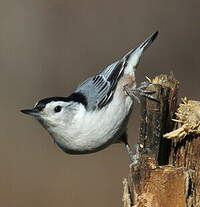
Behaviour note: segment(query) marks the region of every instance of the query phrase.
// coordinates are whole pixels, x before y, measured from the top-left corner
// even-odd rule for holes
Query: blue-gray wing
[[[117,84],[118,81],[120,77],[123,73],[126,63],[126,61],[124,57],[122,60],[114,62],[112,64],[105,68],[94,76],[88,79],[84,82],[77,88],[76,92],[81,92],[87,98],[88,106],[88,110],[91,110],[100,109],[106,105],[112,100]]]
[[[159,32],[155,32],[149,37],[141,44],[137,47],[128,52],[121,60],[117,61],[105,68],[94,76],[88,79],[84,82],[77,88],[76,92],[80,92],[84,97],[85,100],[83,101],[86,102],[87,100],[87,109],[90,110],[100,109],[106,105],[109,104],[112,99],[119,79],[123,73],[123,72],[126,67],[129,68],[135,68],[139,62],[141,56],[144,50],[150,46],[151,44],[155,39]]]

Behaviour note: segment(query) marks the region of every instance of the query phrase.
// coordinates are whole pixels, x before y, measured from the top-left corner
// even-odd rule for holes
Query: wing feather
[[[127,71],[131,70],[136,67],[144,50],[153,42],[158,34],[158,31],[154,33],[149,37],[141,44],[137,47],[128,52],[121,60],[117,61],[110,65],[105,68],[94,76],[88,79],[81,84],[76,90],[77,92],[81,92],[87,99],[87,103],[88,103],[87,109],[90,110],[100,109],[106,105],[109,104],[113,97],[119,79],[123,73],[126,67]]]
[[[100,109],[106,105],[112,100],[117,84],[117,83],[123,72],[125,66],[126,60],[124,57],[122,60],[114,62],[114,63],[105,68],[94,76],[88,79],[80,85],[77,89],[77,91],[79,91],[83,93],[87,98],[88,104],[88,108],[89,110]]]

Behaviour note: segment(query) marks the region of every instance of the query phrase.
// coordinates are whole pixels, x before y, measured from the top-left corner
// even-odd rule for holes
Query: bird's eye
[[[62,107],[59,105],[55,107],[54,110],[56,113],[61,111]]]

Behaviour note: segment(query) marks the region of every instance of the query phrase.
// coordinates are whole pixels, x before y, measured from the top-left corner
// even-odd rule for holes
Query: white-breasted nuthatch
[[[71,154],[84,154],[96,152],[103,149],[112,144],[121,142],[125,144],[128,152],[132,157],[133,153],[128,145],[126,132],[128,122],[132,109],[134,99],[127,94],[126,89],[130,89],[133,93],[137,92],[135,76],[135,71],[143,52],[154,40],[159,32],[155,32],[140,45],[126,54],[123,58],[111,64],[99,72],[94,76],[89,78],[80,85],[77,88],[69,97],[52,97],[43,99],[36,103],[33,109],[21,110],[21,112],[34,116],[50,134],[57,145],[65,152]]]

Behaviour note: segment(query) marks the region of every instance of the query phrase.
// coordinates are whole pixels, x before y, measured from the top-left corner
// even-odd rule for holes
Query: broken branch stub
[[[175,122],[177,122],[177,125],[174,131],[171,132],[164,135],[167,138],[172,140],[172,149],[170,155],[169,164],[173,165],[176,169],[180,168],[187,169],[188,173],[187,180],[188,185],[186,187],[186,205],[189,207],[199,207],[200,205],[200,146],[200,101],[187,100],[185,97],[176,112]]]
[[[139,147],[139,163],[130,166],[130,174],[128,178],[128,187],[126,184],[126,193],[124,197],[128,198],[127,202],[124,202],[124,206],[145,207],[167,207],[171,206],[175,207],[183,207],[185,203],[185,192],[186,181],[185,176],[186,174],[184,170],[177,170],[172,167],[158,166],[161,165],[168,164],[169,157],[171,146],[171,140],[163,139],[163,134],[172,130],[175,124],[171,120],[176,109],[177,94],[179,83],[174,78],[173,74],[168,75],[162,75],[158,76],[151,81],[151,83],[146,90],[155,92],[153,95],[158,102],[146,98],[142,98],[141,103],[141,119],[140,124]],[[175,190],[178,188],[182,190]]]
[[[162,75],[155,77],[151,82],[151,84],[147,88],[148,91],[156,92],[153,95],[158,102],[144,97],[141,100],[141,117],[140,124],[139,147],[140,154],[148,156],[155,160],[159,164],[163,164],[163,165],[168,163],[169,153],[170,153],[171,141],[166,139],[162,139],[163,134],[173,129],[174,124],[171,120],[176,109],[177,97],[177,93],[179,84],[177,80],[174,78],[173,74],[167,75],[162,74]]]
[[[128,183],[126,183],[126,193],[123,199],[127,201],[125,207],[196,207],[200,207],[200,133],[200,102],[196,101],[188,101],[187,99],[183,99],[175,115],[178,87],[178,83],[172,76],[162,75],[155,78],[150,82],[157,85],[150,86],[149,90],[156,90],[155,97],[161,103],[156,103],[149,100],[143,99],[141,107],[141,122],[139,142],[140,150],[140,158],[138,163],[130,166],[130,174],[128,178]],[[170,121],[174,117],[175,122]],[[164,164],[170,164],[165,166],[160,166]],[[163,132],[165,134],[163,139]]]
[[[200,102],[198,101],[188,100],[184,98],[178,108],[176,114],[175,122],[177,122],[177,129],[164,135],[165,138],[171,139],[173,143],[173,147],[170,156],[170,164],[172,164],[176,167],[186,167],[186,168],[195,170],[200,168],[200,113]]]

